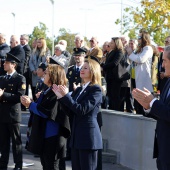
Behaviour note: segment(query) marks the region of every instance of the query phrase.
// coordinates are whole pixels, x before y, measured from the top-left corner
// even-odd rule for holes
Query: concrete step
[[[107,163],[111,163],[116,164],[117,162],[117,157],[116,153],[102,152],[102,162]]]

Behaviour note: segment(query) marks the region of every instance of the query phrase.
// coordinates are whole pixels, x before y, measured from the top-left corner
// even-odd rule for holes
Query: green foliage
[[[151,35],[152,36],[154,41],[159,45],[163,45],[165,37],[170,34],[169,29],[170,29],[170,25],[168,24],[170,21],[170,0],[161,0],[163,1],[157,0],[141,0],[140,5],[139,7],[133,8],[134,7],[125,8],[124,11],[125,14],[122,21],[123,28],[122,32],[125,33],[125,32],[129,32],[130,37],[132,37],[136,34],[138,34],[139,30],[142,28],[146,29]],[[119,25],[121,24],[121,20],[117,19],[115,23]]]
[[[52,46],[52,41],[47,35],[48,31],[49,33],[48,29],[45,24],[40,22],[39,24],[40,24],[39,26],[35,26],[33,30],[32,34],[29,35],[30,40],[29,43],[30,47],[34,39],[41,38],[45,38],[47,43],[48,48],[51,50]],[[74,44],[75,35],[78,33],[71,33],[71,31],[69,30],[64,29],[66,28],[60,28],[59,33],[59,35],[57,36],[55,36],[54,43],[54,45],[58,44],[59,40],[66,40],[67,42],[67,49],[71,54],[73,53],[73,49],[75,46],[75,42]],[[87,37],[85,37],[85,41],[87,41]]]
[[[47,46],[50,50],[52,47],[52,43],[51,39],[47,36],[48,31],[49,33],[48,29],[44,23],[40,22],[39,25],[40,26],[35,26],[33,30],[32,34],[29,35],[30,40],[29,43],[30,47],[34,39],[43,38],[47,39],[46,40]]]

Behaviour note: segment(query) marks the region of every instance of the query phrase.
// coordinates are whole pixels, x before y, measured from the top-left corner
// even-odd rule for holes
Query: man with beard
[[[86,50],[82,48],[75,48],[73,49],[74,53],[73,52],[74,59],[76,64],[69,67],[68,70],[67,74],[67,78],[69,82],[69,92],[74,91],[76,87],[80,82],[81,84],[80,71],[80,70],[84,63],[84,59],[86,52]]]

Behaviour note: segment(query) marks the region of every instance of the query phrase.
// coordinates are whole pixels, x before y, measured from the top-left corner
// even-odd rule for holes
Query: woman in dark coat
[[[121,81],[117,79],[118,71],[118,66],[122,59],[124,58],[123,45],[120,38],[116,37],[114,37],[113,39],[112,37],[110,44],[109,42],[110,50],[106,58],[106,60],[105,64],[101,65],[102,66],[105,73],[105,76],[107,84],[107,93],[109,101],[109,109],[114,110],[120,110],[121,99],[120,98],[121,84],[122,86],[123,81]]]
[[[41,163],[43,167],[43,170],[58,170],[58,159],[65,157],[65,146],[66,140],[70,135],[70,128],[68,116],[65,115],[62,110],[62,106],[58,100],[55,94],[52,90],[52,86],[54,83],[60,85],[66,85],[67,81],[64,68],[59,65],[53,64],[49,64],[47,68],[45,73],[44,82],[48,87],[45,91],[41,93],[36,103],[31,101],[28,96],[22,96],[21,99],[22,104],[29,108],[30,111],[34,113],[32,125],[32,129],[30,138],[28,146],[28,150],[33,153],[40,155]]]

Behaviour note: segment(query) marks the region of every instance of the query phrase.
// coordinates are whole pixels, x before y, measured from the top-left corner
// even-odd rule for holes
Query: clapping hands
[[[58,86],[55,84],[53,84],[53,88],[52,89],[54,93],[55,93],[58,98],[58,99],[63,97],[64,96],[68,93],[68,88],[64,85],[65,86],[59,85]]]
[[[144,87],[144,91],[141,90],[136,88],[136,90],[135,88],[132,92],[133,97],[146,109],[149,109],[150,107],[150,103],[154,98],[154,97],[151,93],[150,91],[145,88]]]
[[[28,108],[30,106],[31,100],[28,96],[24,95],[20,97],[20,100],[23,105]]]

